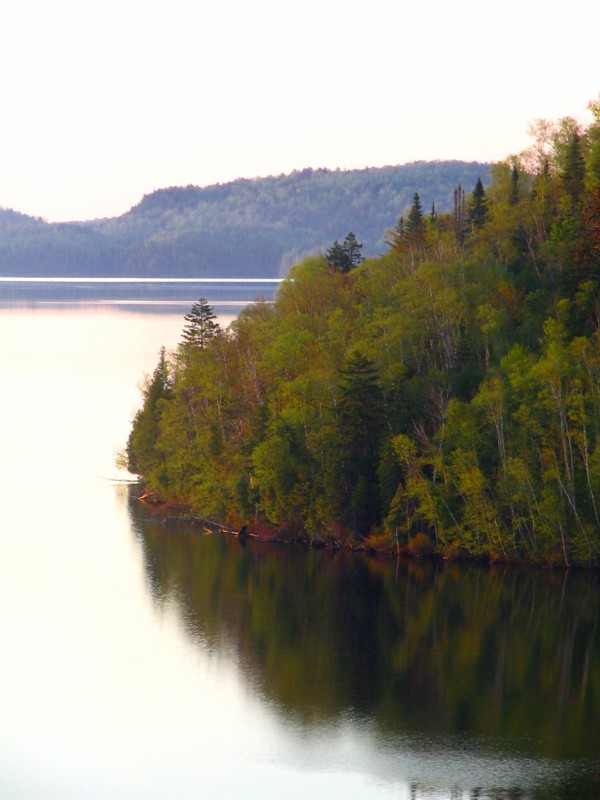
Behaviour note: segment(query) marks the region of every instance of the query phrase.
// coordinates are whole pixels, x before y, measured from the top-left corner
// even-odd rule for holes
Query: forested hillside
[[[171,357],[163,352],[146,388],[127,446],[128,465],[157,496],[232,523],[268,524],[314,540],[332,539],[426,552],[571,564],[598,565],[600,554],[600,103],[591,103],[595,121],[585,129],[569,118],[537,125],[530,150],[496,165],[489,188],[476,180],[465,198],[457,188],[450,213],[431,213],[416,191],[407,214],[386,221],[394,227],[386,254],[361,262],[346,240],[294,267],[279,289],[275,303],[249,306],[226,332],[219,329],[207,304],[199,302],[187,318],[181,346]]]
[[[423,202],[440,210],[450,210],[456,185],[472,186],[479,176],[487,185],[490,166],[474,162],[416,162],[408,165],[348,171],[304,170],[277,177],[238,181],[204,188],[193,187],[161,189],[144,197],[140,203],[121,217],[78,223],[49,223],[8,210],[0,210],[0,275],[22,276],[233,277],[279,277],[305,256],[322,251],[333,240],[353,229],[369,255],[379,255],[385,248],[385,230],[408,208],[414,191],[419,191]]]

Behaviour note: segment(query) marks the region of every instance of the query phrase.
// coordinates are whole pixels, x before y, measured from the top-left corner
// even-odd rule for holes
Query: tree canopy
[[[129,211],[116,218],[70,223],[50,223],[0,207],[0,275],[29,276],[224,277],[283,277],[291,266],[306,256],[323,252],[335,238],[350,230],[360,231],[364,257],[380,254],[385,248],[385,229],[409,203],[416,189],[427,204],[434,202],[438,210],[450,209],[453,189],[458,181],[469,186],[480,174],[486,185],[489,180],[489,165],[476,162],[438,161],[356,170],[305,169],[278,176],[237,181],[205,187],[191,186],[163,188],[145,196]]]
[[[213,310],[205,298],[200,298],[198,302],[193,305],[189,313],[184,316],[185,324],[182,334],[182,347],[196,347],[200,349],[205,349],[218,333],[220,328]]]
[[[359,243],[354,233],[350,231],[346,236],[342,244],[336,239],[331,247],[326,250],[326,260],[331,270],[343,273],[347,273],[359,264],[363,259],[361,254],[362,244]]]
[[[330,254],[310,257],[293,267],[271,304],[263,302],[248,306],[223,335],[212,338],[198,356],[178,353],[169,363],[170,391],[155,404],[147,393],[131,434],[135,441],[153,408],[151,446],[133,451],[130,466],[156,494],[220,519],[269,526],[317,541],[330,539],[453,556],[528,560],[560,565],[600,564],[600,191],[597,175],[600,117],[584,130],[568,119],[536,125],[530,149],[496,164],[489,187],[474,177],[471,193],[456,184],[453,209],[424,217],[418,190],[410,206],[397,209],[402,214],[387,252],[347,268],[332,268]]]

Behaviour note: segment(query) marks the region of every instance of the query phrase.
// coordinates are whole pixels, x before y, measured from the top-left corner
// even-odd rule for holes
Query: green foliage
[[[482,181],[478,178],[471,196],[468,202],[468,210],[467,219],[473,230],[481,228],[486,221],[487,213],[487,200]]]
[[[600,713],[600,641],[598,635],[599,582],[577,570],[564,574],[498,566],[494,568],[415,559],[387,562],[338,552],[335,557],[315,548],[298,558],[294,550],[245,548],[229,536],[198,537],[196,530],[180,525],[176,536],[167,536],[155,525],[139,517],[136,527],[148,584],[158,607],[175,612],[193,644],[218,653],[224,642],[235,654],[264,698],[311,733],[313,722],[335,724],[352,708],[366,718],[383,739],[406,736],[406,729],[423,730],[424,725],[444,743],[452,736],[464,738],[466,723],[472,736],[521,746],[527,740],[530,753],[570,760],[585,753],[594,764],[600,749],[600,730],[594,722]],[[544,774],[542,786],[529,797],[597,798],[598,781],[588,790],[575,780],[583,762],[577,759],[562,791]],[[497,800],[524,796],[517,790],[480,792]],[[426,543],[414,536],[416,547]]]
[[[383,420],[383,397],[378,372],[374,363],[358,351],[352,351],[348,356],[343,367],[340,371],[341,379],[338,384],[337,418],[340,459],[340,484],[342,499],[341,513],[344,524],[355,534],[364,535],[380,522],[379,486],[377,469],[380,459],[380,449]]]
[[[585,175],[585,163],[581,148],[581,138],[576,128],[569,137],[564,155],[564,160],[561,172],[561,178],[566,192],[573,205],[577,205],[582,194]]]
[[[331,270],[343,273],[347,273],[362,261],[361,250],[363,245],[358,242],[354,233],[350,231],[342,244],[336,239],[332,246],[326,251],[326,260]]]
[[[360,230],[365,254],[376,255],[385,249],[385,230],[401,208],[408,206],[415,189],[440,211],[450,207],[453,187],[457,181],[474,182],[478,173],[487,176],[488,166],[477,162],[441,161],[358,170],[307,169],[280,176],[231,182],[202,188],[194,186],[164,188],[146,196],[128,212],[116,218],[77,223],[50,223],[0,208],[0,275],[187,277],[280,277],[306,256],[325,250],[340,231]]]
[[[193,305],[191,311],[184,317],[186,324],[183,329],[182,336],[182,348],[195,347],[204,350],[220,331],[220,327],[216,321],[216,316],[205,298],[200,298],[198,302]]]
[[[406,219],[405,232],[408,239],[411,243],[420,244],[424,238],[425,230],[425,225],[421,201],[418,193],[415,192],[411,206]]]
[[[141,409],[136,413],[126,449],[127,468],[133,473],[148,474],[160,460],[155,448],[159,433],[159,424],[161,408],[161,404],[171,398],[173,394],[173,386],[170,366],[167,360],[165,348],[161,347],[159,360],[151,378],[146,380],[143,390],[143,404]]]
[[[600,564],[600,273],[599,192],[586,171],[599,122],[580,132],[569,118],[554,126],[537,125],[535,150],[496,165],[491,187],[478,180],[467,202],[459,185],[453,211],[424,219],[418,191],[385,256],[361,261],[355,236],[292,268],[272,304],[249,306],[224,335],[208,336],[201,347],[181,347],[171,373],[149,383],[127,447],[131,466],[158,493],[224,519],[263,521],[311,538],[362,538],[373,532],[416,554],[433,547],[440,552],[506,560],[522,558],[564,564]]]

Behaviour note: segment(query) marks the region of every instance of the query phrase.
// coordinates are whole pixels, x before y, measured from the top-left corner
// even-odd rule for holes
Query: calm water
[[[0,427],[2,512],[0,574],[0,797],[15,799],[94,798],[339,798],[600,798],[600,595],[597,576],[390,562],[289,548],[246,545],[225,537],[206,536],[184,525],[158,526],[118,479],[113,456],[126,440],[142,374],[153,370],[160,346],[177,344],[186,307],[140,305],[133,295],[117,306],[99,299],[82,307],[56,299],[17,305],[0,289]]]

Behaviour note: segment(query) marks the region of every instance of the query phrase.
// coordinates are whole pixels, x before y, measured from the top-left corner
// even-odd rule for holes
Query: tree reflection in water
[[[136,505],[130,506],[143,555],[148,583],[156,603],[175,603],[183,626],[194,640],[211,649],[233,648],[244,676],[285,715],[310,728],[349,714],[366,721],[383,741],[415,735],[434,743],[476,742],[478,753],[499,748],[517,757],[577,761],[578,767],[561,788],[541,787],[536,797],[600,797],[600,774],[593,774],[600,747],[600,672],[599,587],[597,574],[411,560],[399,562],[353,554],[249,542],[246,546],[226,535],[202,536],[198,529],[179,524],[170,529],[142,519]],[[415,797],[427,797],[426,787],[415,786]],[[520,796],[498,793],[497,798]]]

